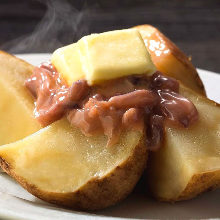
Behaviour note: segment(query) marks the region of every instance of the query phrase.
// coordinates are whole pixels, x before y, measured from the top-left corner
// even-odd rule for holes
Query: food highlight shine
[[[39,67],[35,68],[34,73],[30,78],[26,80],[26,86],[36,99],[35,116],[43,126],[48,125],[66,115],[70,123],[74,126],[80,128],[84,135],[89,136],[100,134],[105,134],[108,138],[108,145],[113,145],[117,143],[122,131],[127,129],[134,130],[146,131],[146,145],[148,149],[155,151],[162,145],[164,133],[164,122],[173,126],[188,127],[198,119],[198,113],[193,103],[179,94],[179,83],[175,79],[168,77],[157,71],[146,48],[139,31],[132,29],[106,32],[99,34],[94,34],[84,37],[76,43],[60,48],[53,53],[51,60],[52,64],[43,64]]]

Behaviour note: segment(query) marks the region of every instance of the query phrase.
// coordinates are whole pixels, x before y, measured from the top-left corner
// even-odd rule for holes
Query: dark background
[[[146,23],[154,25],[162,31],[182,49],[187,55],[191,55],[193,63],[197,67],[214,71],[220,72],[220,0],[169,0],[105,0],[40,0],[0,0],[0,49],[13,53],[20,53],[51,52],[62,45],[71,43],[86,34],[93,32],[101,32],[109,30],[124,28]]]

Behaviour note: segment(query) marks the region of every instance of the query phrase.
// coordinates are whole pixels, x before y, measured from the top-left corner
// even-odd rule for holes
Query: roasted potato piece
[[[72,207],[78,209],[97,209],[106,207],[113,204],[127,196],[132,190],[141,175],[146,164],[147,156],[147,151],[143,141],[143,133],[139,132],[128,132],[123,134],[118,144],[111,147],[107,147],[107,139],[104,135],[87,138],[77,129],[70,126],[71,125],[64,119],[53,124],[22,140],[8,145],[1,146],[0,163],[3,170],[13,177],[25,188],[30,192],[43,200],[68,207]],[[33,117],[34,101],[27,90],[24,86],[24,81],[32,72],[33,67],[17,58],[1,51],[0,56],[1,71],[0,84],[0,109],[1,113],[0,118],[2,126],[0,128],[0,144],[12,142],[38,130],[42,127],[39,124]]]
[[[179,80],[188,87],[200,94],[205,95],[205,90],[202,82],[196,70],[192,64],[189,59],[175,44],[166,37],[157,29],[150,25],[141,25],[134,27],[139,30],[151,55],[153,62],[158,70],[167,75],[171,77],[175,78]]]
[[[150,154],[150,157],[148,165],[148,180],[150,188],[154,196],[160,200],[165,201],[174,201],[190,199],[194,197],[200,193],[209,189],[220,187],[220,108],[218,104],[202,96],[183,86],[182,85],[180,93],[192,101],[196,106],[199,113],[199,121],[197,122],[191,127],[187,129],[173,128],[166,128],[165,146],[163,147],[157,152]]]
[[[1,146],[0,151],[0,162],[2,169],[14,178],[25,188],[34,195],[46,201],[68,207],[78,209],[89,210],[100,209],[114,204],[125,197],[130,193],[140,177],[146,164],[147,156],[147,151],[143,141],[143,132],[135,132],[133,131],[124,133],[121,137],[119,143],[111,147],[107,146],[107,138],[103,135],[90,137],[86,137],[77,129],[70,126],[66,119],[62,119],[24,139],[7,145]]]
[[[1,125],[0,128],[0,145],[9,143],[17,140],[23,138],[28,135],[35,132],[40,129],[40,124],[33,118],[34,101],[30,94],[24,86],[25,79],[29,77],[32,73],[33,66],[17,58],[2,51],[0,51],[0,113],[1,111],[0,118]]]

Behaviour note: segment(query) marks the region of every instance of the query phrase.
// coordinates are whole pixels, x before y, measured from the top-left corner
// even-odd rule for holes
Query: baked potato
[[[162,73],[179,80],[186,86],[199,93],[200,94],[205,95],[205,90],[202,82],[196,70],[192,64],[189,58],[170,40],[157,29],[150,25],[144,24],[146,25],[141,25],[133,27],[139,30],[151,56],[153,62],[158,70],[162,72]]]
[[[2,51],[0,51],[0,113],[1,111],[0,118],[1,123],[0,130],[0,145],[6,144],[20,139],[30,134],[35,132],[41,128],[40,124],[33,118],[34,101],[32,97],[24,86],[24,81],[32,74],[33,66],[29,64],[24,61]]]
[[[0,161],[2,169],[17,180],[21,185],[34,195],[46,201],[68,207],[79,209],[91,210],[103,208],[114,204],[125,197],[131,192],[141,175],[146,164],[147,156],[147,152],[144,142],[144,136],[143,132],[125,132],[117,145],[111,147],[107,147],[107,138],[103,135],[91,137],[86,137],[77,129],[70,126],[69,122],[65,119],[56,122],[47,127],[42,129],[37,120],[33,118],[34,101],[28,91],[24,86],[25,79],[29,77],[32,72],[33,66],[7,53],[1,52],[0,55],[1,73],[0,82],[0,98],[1,96],[0,109],[1,113],[0,118],[1,122],[4,126],[0,126],[0,144],[8,143],[24,137],[34,132],[34,134],[16,142],[6,145],[1,145]]]
[[[157,152],[151,153],[149,157],[148,169],[148,182],[153,195],[160,200],[165,201],[174,201],[190,199],[202,192],[211,188],[215,188],[220,186],[220,123],[220,108],[217,104],[200,95],[205,95],[204,87],[195,68],[193,66],[188,57],[172,42],[167,38],[157,29],[150,25],[140,25],[135,27],[139,30],[151,55],[152,59],[158,70],[169,76],[173,77],[179,80],[188,87],[181,85],[181,94],[190,99],[196,106],[199,111],[199,122],[192,127],[188,129],[170,128],[166,127],[166,137],[164,143],[164,147]]]
[[[103,135],[88,137],[82,134],[80,130],[71,126],[66,119],[62,119],[41,130],[34,134],[16,142],[6,145],[0,147],[0,163],[3,170],[11,176],[33,195],[46,201],[66,207],[83,210],[91,210],[100,209],[112,205],[126,197],[132,190],[141,176],[145,167],[147,158],[147,151],[144,143],[143,132],[125,132],[121,137],[119,142],[115,145],[111,147],[107,146],[107,138]]]
[[[180,93],[192,101],[195,105],[199,113],[199,120],[194,125],[187,129],[173,128],[166,127],[165,132],[166,133],[165,138],[164,145],[160,150],[149,155],[149,162],[147,168],[148,173],[147,178],[152,194],[158,199],[164,201],[174,201],[190,199],[207,190],[220,187],[220,108],[218,104],[206,98],[183,86],[181,86]]]

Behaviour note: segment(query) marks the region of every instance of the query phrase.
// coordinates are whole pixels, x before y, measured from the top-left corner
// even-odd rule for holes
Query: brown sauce
[[[64,82],[51,64],[43,64],[39,67],[36,67],[32,76],[26,80],[25,85],[36,99],[35,106],[35,116],[43,126],[48,125],[66,115],[71,124],[80,128],[83,133],[88,136],[103,133],[108,137],[108,144],[112,145],[118,141],[121,133],[124,129],[146,130],[146,144],[149,150],[156,150],[162,145],[164,134],[164,124],[167,123],[175,126],[188,127],[198,119],[198,113],[192,102],[179,94],[179,83],[174,79],[163,76],[159,71],[150,76],[130,76],[106,82],[100,85],[89,87],[85,80],[80,80],[74,83],[69,88]]]

